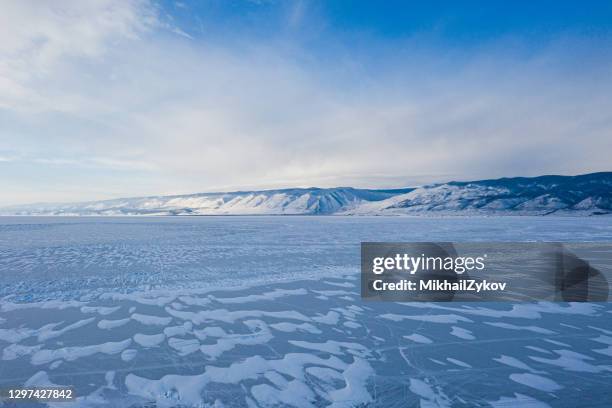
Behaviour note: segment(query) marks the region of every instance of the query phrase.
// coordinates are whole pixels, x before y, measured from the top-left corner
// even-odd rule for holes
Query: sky
[[[612,169],[612,2],[517,1],[410,2],[219,0],[184,1],[114,0],[4,0],[0,5],[0,206],[38,202],[72,202],[124,197],[275,188],[349,186],[371,188],[405,187],[444,181],[550,174],[579,174]]]

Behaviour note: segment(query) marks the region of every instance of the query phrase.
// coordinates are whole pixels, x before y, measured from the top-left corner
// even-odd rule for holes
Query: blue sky
[[[364,1],[245,1],[225,0],[190,2],[166,1],[158,4],[179,24],[195,35],[210,33],[247,32],[264,36],[285,35],[289,20],[298,18],[304,23],[299,31],[305,32],[315,30],[313,38],[320,36],[322,42],[334,35],[349,40],[352,34],[361,37],[368,36],[383,40],[402,39],[412,35],[425,33],[454,45],[477,44],[504,36],[523,37],[533,44],[553,40],[560,34],[609,34],[612,5],[605,1],[586,2],[579,5],[571,1],[516,1],[447,1],[413,2],[388,0],[384,2]]]
[[[16,1],[3,2],[0,28],[0,206],[32,202],[78,201],[128,196],[304,186],[398,187],[455,179],[473,179],[515,175],[572,174],[608,170],[612,142],[612,2],[463,2],[249,1],[60,0],[56,2]]]

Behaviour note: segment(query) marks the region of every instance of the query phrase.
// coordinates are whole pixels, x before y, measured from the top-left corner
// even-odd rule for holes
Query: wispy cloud
[[[40,2],[29,0],[9,0],[3,4],[3,9],[0,15],[0,108],[24,111],[65,110],[69,107],[51,98],[45,92],[45,84],[61,77],[62,71],[69,65],[81,62],[94,65],[118,42],[128,39],[137,40],[140,35],[156,25],[156,18],[154,10],[148,2],[137,0],[82,1],[76,0],[63,0],[55,2]]]

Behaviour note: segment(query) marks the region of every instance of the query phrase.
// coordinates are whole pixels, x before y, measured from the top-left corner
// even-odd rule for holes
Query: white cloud
[[[606,57],[595,66],[572,67],[571,57],[553,47],[536,58],[494,50],[467,55],[411,53],[401,56],[388,55],[388,60],[363,64],[365,57],[345,52],[331,62],[309,53],[296,44],[240,41],[228,45],[212,39],[192,40],[176,34],[176,28],[160,22],[155,6],[143,1],[74,1],[7,3],[0,24],[0,151],[14,152],[22,167],[13,171],[5,204],[27,200],[46,201],[60,197],[90,199],[116,196],[303,185],[398,186],[441,179],[586,172],[606,169],[609,163],[612,90],[606,75],[612,65]]]
[[[8,0],[3,3],[0,18],[0,107],[12,109],[62,109],[61,105],[44,97],[44,83],[53,80],[66,65],[79,59],[88,59],[92,64],[118,42],[127,39],[135,39],[157,23],[155,12],[149,3],[143,0],[94,0],[90,1],[74,0],[43,1],[29,0]]]

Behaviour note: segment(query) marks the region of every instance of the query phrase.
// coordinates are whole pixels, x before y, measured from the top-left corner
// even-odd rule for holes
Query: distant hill
[[[347,209],[357,207],[364,202],[376,202],[411,191],[413,189],[383,190],[371,190],[339,187],[341,188],[303,188],[257,191],[245,191],[221,193],[205,193],[186,195],[138,197],[78,203],[56,204],[36,204],[0,209],[0,214],[25,215],[297,215],[334,214]]]
[[[561,176],[553,175],[528,178],[522,177],[462,182],[452,182],[421,187],[407,193],[398,195],[379,202],[365,204],[349,212],[353,214],[421,214],[425,213],[472,214],[546,215],[551,214],[594,215],[612,213],[612,171],[575,176]]]
[[[346,187],[332,188],[305,188],[166,196],[157,196],[62,204],[38,204],[8,207],[0,209],[0,215],[241,215],[426,215],[430,214],[467,215],[599,215],[612,213],[612,171],[575,176],[563,176],[551,175],[529,178],[522,177],[462,182],[452,182],[412,188],[389,190],[371,190]]]

